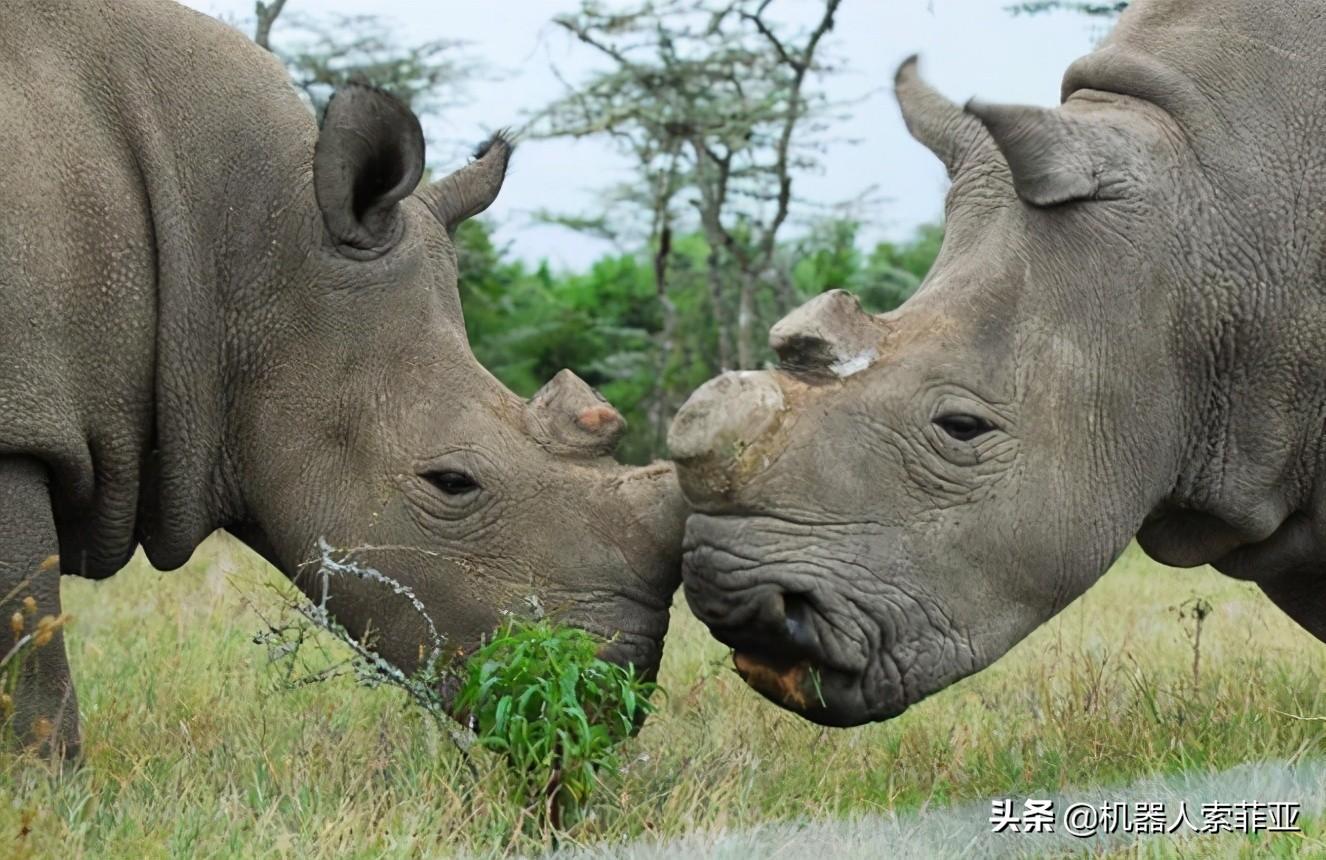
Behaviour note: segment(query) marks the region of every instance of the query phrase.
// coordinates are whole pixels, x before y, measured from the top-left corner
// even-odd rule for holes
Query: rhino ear
[[[400,202],[413,192],[424,171],[424,139],[418,118],[401,101],[386,93],[368,86],[353,85],[338,89],[327,106],[314,152],[314,188],[326,227],[343,253],[359,258],[372,258],[388,251],[401,235]]]
[[[420,196],[450,233],[462,222],[483,212],[495,199],[502,186],[514,145],[507,132],[498,131],[476,150],[473,162],[421,190]]]
[[[966,112],[979,120],[990,133],[1008,165],[1018,197],[1032,206],[1046,207],[1076,200],[1109,198],[1111,181],[1121,173],[1116,164],[1131,149],[1121,132],[1099,123],[1072,116],[1062,108],[1050,109],[1026,106],[995,105],[972,100],[966,105]]]
[[[918,57],[913,55],[901,64],[895,75],[895,95],[908,130],[915,139],[933,152],[944,164],[950,179],[955,178],[965,165],[982,161],[996,153],[989,134],[976,117],[964,112],[962,108],[947,98],[920,77],[918,70]]]

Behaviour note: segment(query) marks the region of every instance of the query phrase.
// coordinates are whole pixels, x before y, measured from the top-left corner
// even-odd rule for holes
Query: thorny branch
[[[334,550],[323,539],[318,540],[319,557],[301,572],[301,578],[314,564],[316,580],[307,589],[317,600],[302,595],[293,598],[282,592],[282,607],[297,614],[302,621],[271,620],[256,606],[250,604],[265,626],[254,638],[254,643],[267,646],[269,661],[274,664],[285,663],[285,684],[297,687],[349,674],[365,686],[376,687],[384,684],[396,687],[433,719],[438,727],[462,753],[467,753],[474,736],[451,721],[443,689],[459,681],[449,675],[443,664],[445,640],[422,602],[408,586],[351,558],[352,552]],[[405,599],[425,624],[429,635],[429,653],[420,670],[412,674],[406,673],[373,650],[368,632],[361,638],[353,636],[332,614],[329,605],[333,598],[331,583],[333,577],[358,579],[384,586],[392,593]],[[317,670],[296,662],[302,648],[315,641],[309,632],[314,628],[329,633],[352,652],[350,657]],[[321,643],[316,643],[321,655],[328,656]],[[378,549],[382,547],[360,547],[356,551]],[[474,772],[473,764],[466,759],[467,766]]]

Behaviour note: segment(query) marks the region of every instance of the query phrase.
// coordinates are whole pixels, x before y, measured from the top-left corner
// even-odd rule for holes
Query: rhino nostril
[[[784,619],[783,630],[790,643],[799,650],[812,653],[816,650],[818,643],[813,624],[810,609],[803,596],[792,594],[783,596]]]

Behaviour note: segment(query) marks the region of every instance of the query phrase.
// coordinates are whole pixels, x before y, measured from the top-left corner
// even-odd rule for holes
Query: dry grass
[[[1206,571],[1166,571],[1132,550],[1097,587],[996,665],[885,724],[845,731],[820,729],[772,707],[742,685],[728,667],[726,653],[683,608],[677,608],[660,681],[671,694],[631,747],[625,771],[611,779],[592,817],[562,838],[562,847],[597,846],[615,854],[624,840],[717,839],[716,835],[798,821],[831,821],[953,807],[948,816],[989,816],[986,798],[1036,796],[1072,787],[1123,785],[1149,775],[1216,773],[1246,762],[1313,762],[1326,755],[1326,721],[1302,718],[1326,714],[1326,648],[1285,619],[1256,589]],[[68,633],[85,728],[85,765],[60,774],[24,758],[0,757],[0,856],[75,858],[186,856],[367,857],[541,851],[544,846],[520,836],[522,812],[503,794],[490,761],[480,758],[473,776],[448,740],[391,690],[359,690],[347,678],[287,692],[252,639],[260,624],[240,595],[267,602],[275,574],[226,538],[212,540],[185,571],[158,575],[139,562],[108,583],[67,582],[65,607],[77,617]],[[1321,812],[1306,818],[1306,836],[1151,844],[1123,856],[1326,855]],[[1179,607],[1196,595],[1212,604],[1202,626],[1199,666],[1194,674],[1193,622]]]

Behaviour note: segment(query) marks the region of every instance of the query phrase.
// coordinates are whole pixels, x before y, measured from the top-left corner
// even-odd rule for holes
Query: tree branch
[[[771,258],[777,233],[787,218],[791,200],[791,175],[789,167],[789,157],[792,135],[800,118],[803,101],[801,95],[804,82],[813,62],[814,55],[822,38],[833,28],[835,14],[842,0],[826,0],[824,14],[802,50],[799,59],[793,66],[795,72],[788,103],[788,108],[776,148],[775,171],[779,182],[777,209],[774,217],[764,235],[764,256]],[[760,13],[771,0],[765,0],[756,14]]]
[[[270,34],[273,25],[285,7],[287,0],[273,0],[269,3],[258,0],[255,4],[255,11],[256,21],[254,39],[255,43],[270,52]]]

